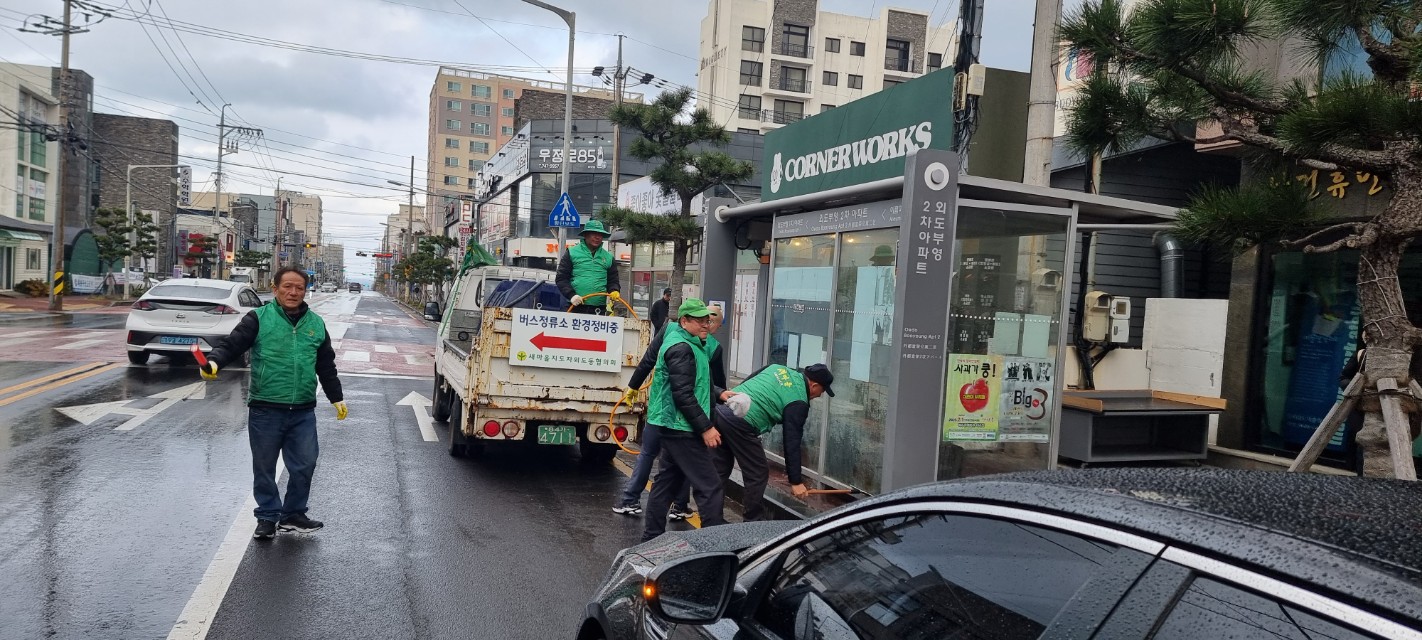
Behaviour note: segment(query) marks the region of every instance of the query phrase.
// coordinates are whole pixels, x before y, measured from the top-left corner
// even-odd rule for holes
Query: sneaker
[[[685,520],[697,514],[688,507],[673,506],[668,513],[669,520],[674,521]]]
[[[642,508],[636,504],[631,504],[629,505],[620,505],[613,508],[613,512],[622,515],[640,515],[642,512]]]
[[[253,539],[271,539],[277,534],[277,523],[269,520],[258,520],[256,528],[253,534]]]
[[[320,529],[324,526],[322,522],[311,519],[304,514],[299,514],[289,517],[280,522],[279,527],[281,531],[291,531],[307,533],[316,531]]]

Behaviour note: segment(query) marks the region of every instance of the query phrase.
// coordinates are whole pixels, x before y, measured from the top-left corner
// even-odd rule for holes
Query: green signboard
[[[769,201],[904,175],[904,157],[912,151],[925,148],[951,150],[953,141],[953,70],[945,68],[770,132],[765,136],[762,200]]]

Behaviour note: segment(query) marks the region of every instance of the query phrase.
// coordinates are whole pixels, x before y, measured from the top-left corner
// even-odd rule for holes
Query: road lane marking
[[[110,342],[110,340],[101,338],[76,341],[66,344],[53,347],[54,349],[63,350],[78,350]]]
[[[13,333],[6,334],[0,337],[6,340],[13,338],[28,337],[34,337],[49,334],[59,330],[49,329],[47,330],[35,330]]]
[[[433,425],[433,419],[429,412],[432,403],[430,399],[417,392],[412,391],[395,405],[399,406],[410,406],[413,410],[424,441],[433,443],[438,441]]]
[[[127,406],[138,398],[132,398],[116,401],[54,408],[59,412],[87,426],[111,414],[126,415],[132,417],[113,430],[120,431],[130,431],[172,406],[189,399],[196,400],[205,399],[206,387],[207,383],[201,381],[147,396],[162,401],[149,408],[139,408]]]
[[[374,345],[373,350],[378,353],[397,353],[397,348],[389,345]]]
[[[206,637],[251,541],[255,524],[253,513],[257,506],[254,497],[249,494],[193,593],[167,637],[171,640],[202,640]],[[276,465],[276,479],[279,484],[284,465],[280,453]]]
[[[86,364],[63,371],[1,389],[0,390],[0,397],[12,392],[40,384],[46,383],[104,365],[102,362],[95,362]]]
[[[72,376],[68,378],[9,397],[0,400],[0,406],[5,406],[14,402],[88,378],[120,368],[126,368],[127,364],[113,363],[108,365]]]

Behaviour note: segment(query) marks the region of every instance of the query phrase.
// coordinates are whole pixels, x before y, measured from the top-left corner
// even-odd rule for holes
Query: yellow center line
[[[104,362],[89,363],[63,371],[0,389],[0,397],[13,392],[37,385],[49,382],[102,366]]]
[[[630,477],[634,472],[633,468],[628,465],[620,459],[614,457],[613,462],[614,467],[618,469],[624,475]],[[699,513],[684,520],[695,528],[701,528],[701,523]],[[649,481],[646,485],[646,490],[650,491],[653,483]]]
[[[92,370],[40,387],[0,400],[0,406],[4,406],[23,399],[91,377],[117,369],[126,368],[127,364],[119,363],[114,363]]]

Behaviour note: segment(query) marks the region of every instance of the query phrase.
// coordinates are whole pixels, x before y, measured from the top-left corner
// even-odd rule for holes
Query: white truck
[[[555,274],[550,271],[508,266],[487,266],[470,269],[456,281],[452,299],[441,322],[437,338],[432,416],[438,421],[447,422],[450,455],[479,454],[513,442],[559,445],[578,444],[583,460],[609,462],[619,448],[614,440],[626,441],[635,437],[645,407],[645,392],[630,407],[624,405],[610,422],[609,417],[624,392],[625,386],[651,339],[650,323],[634,318],[572,314],[557,306],[566,302],[552,285]]]

